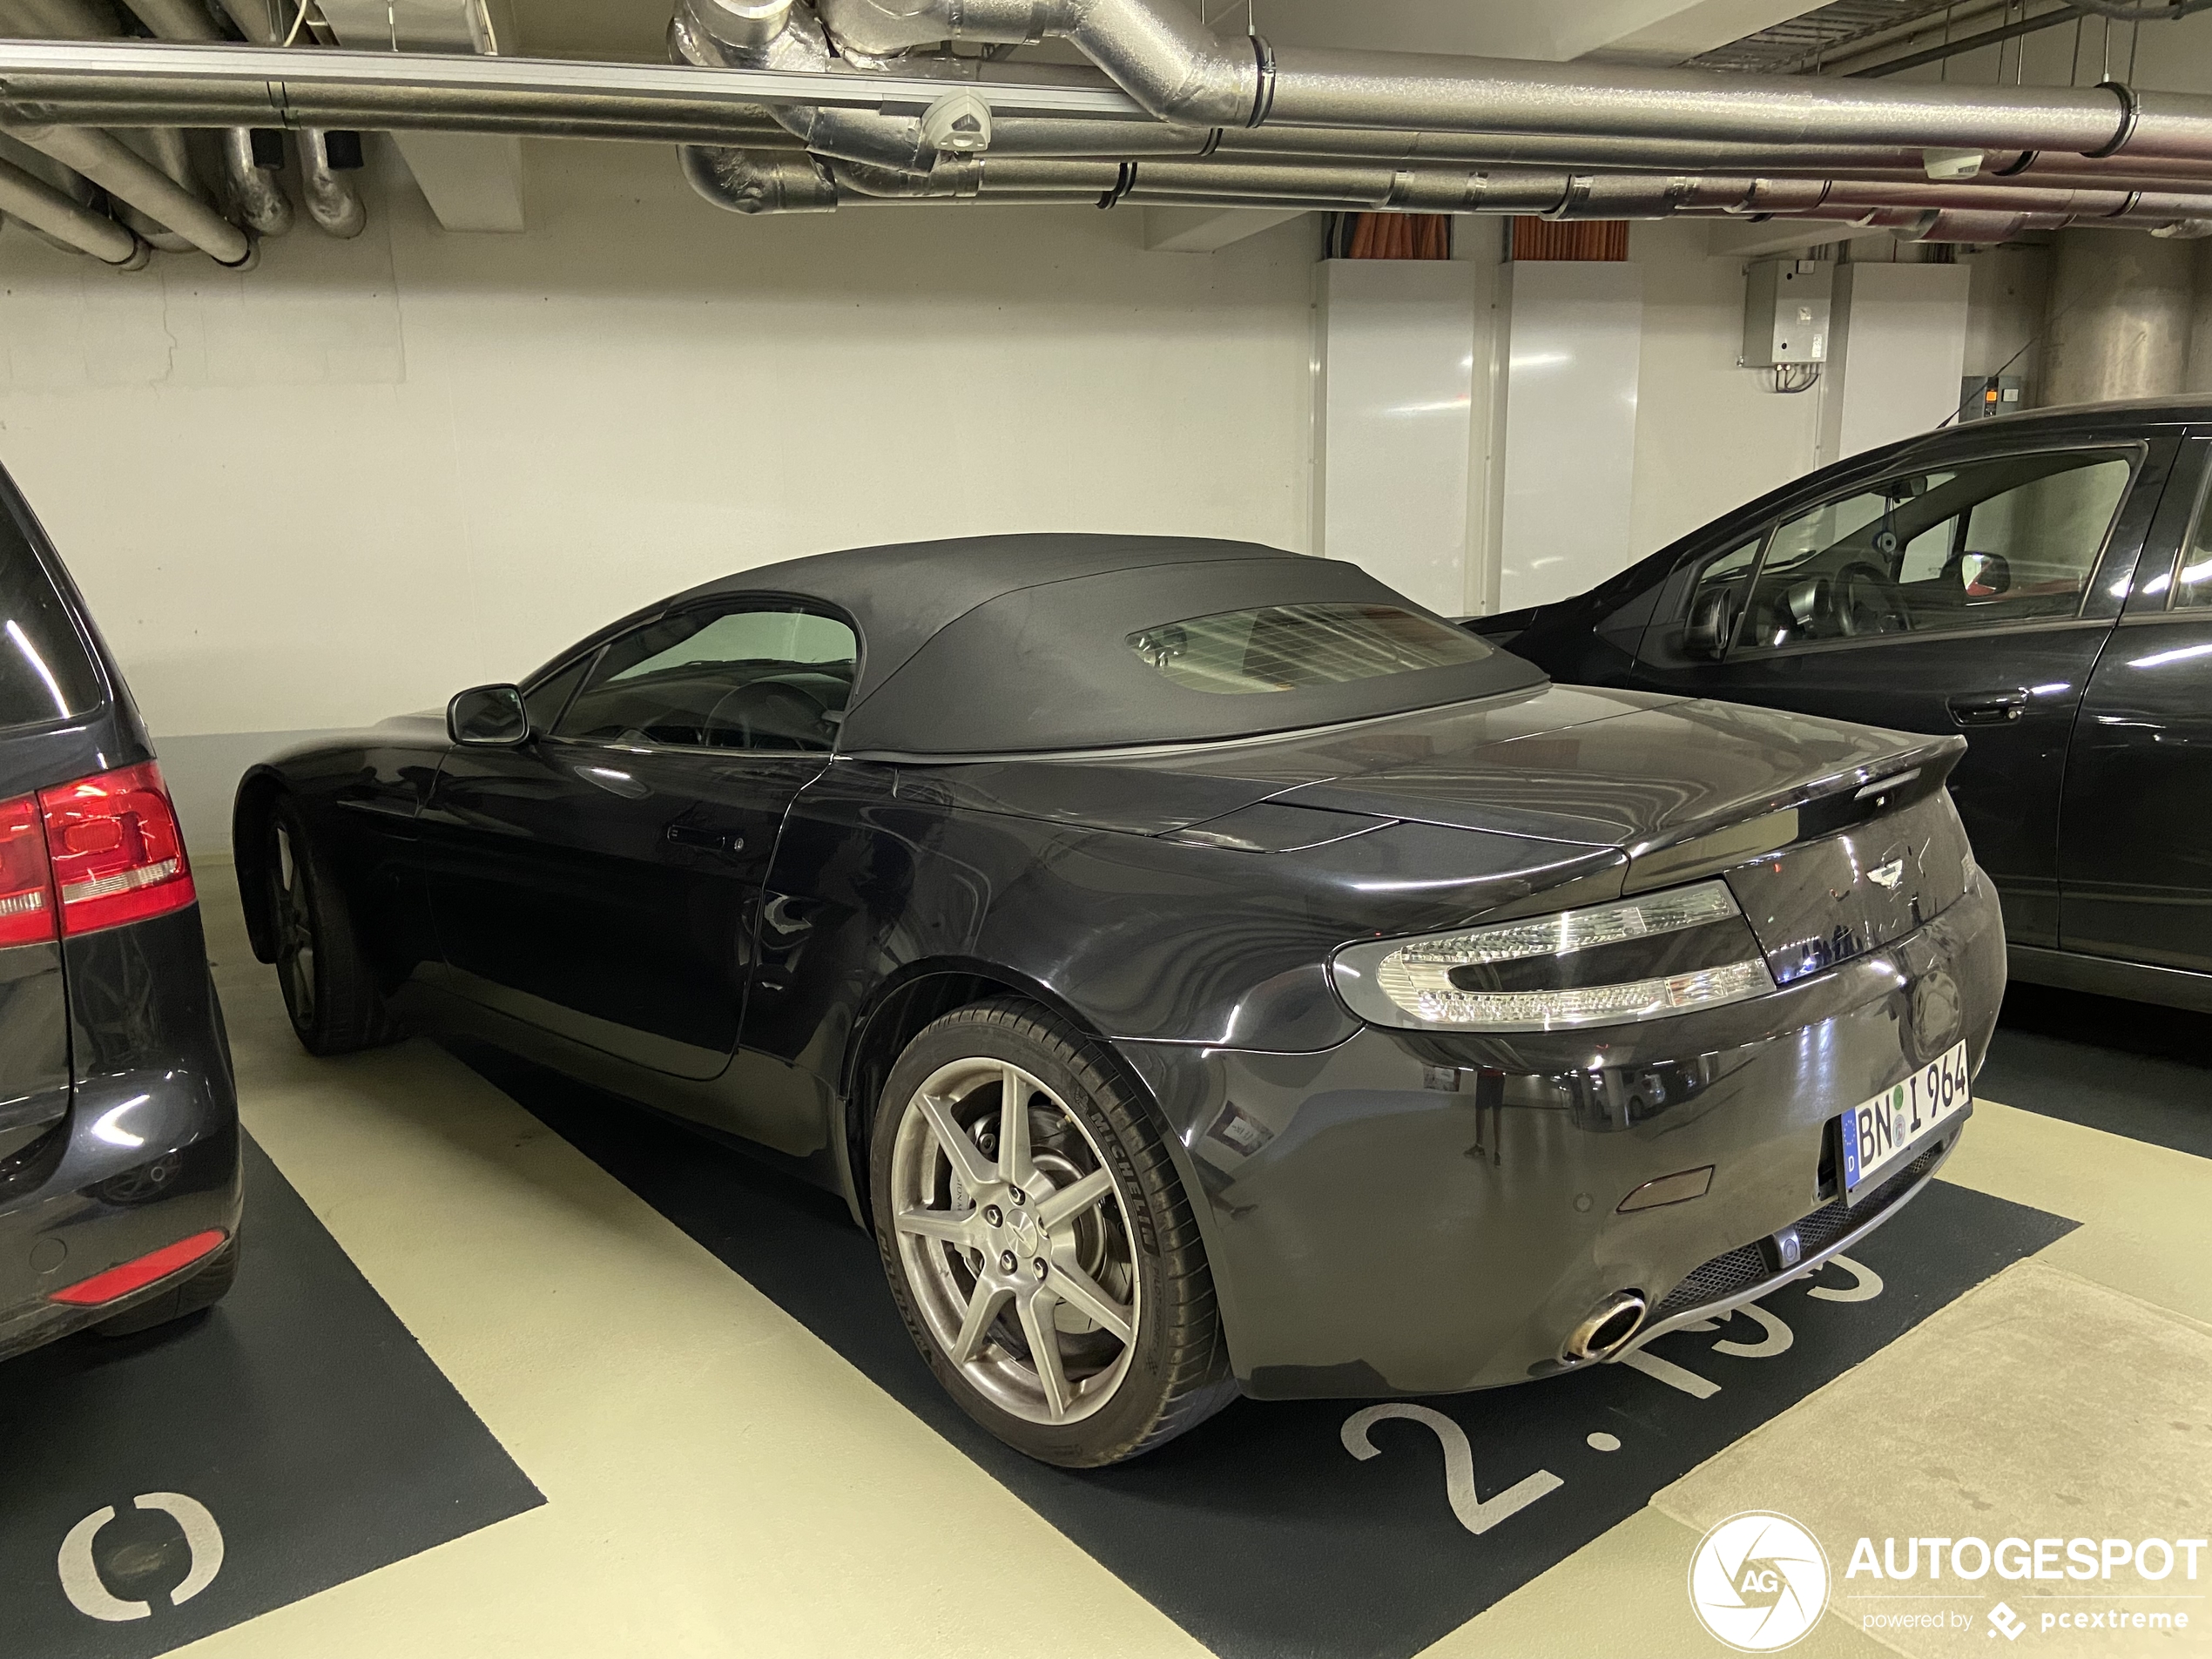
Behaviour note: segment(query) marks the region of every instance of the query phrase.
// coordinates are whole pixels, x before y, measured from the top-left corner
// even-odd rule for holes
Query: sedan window
[[[2200,508],[2196,528],[2171,579],[2171,607],[2177,609],[2212,607],[2212,502]],[[2152,590],[2168,581],[2162,575],[2151,584]]]
[[[1865,490],[1824,502],[1780,524],[1770,543],[1737,645],[1739,651],[1782,649],[1840,638],[1959,630],[2077,614],[2132,475],[2136,455],[2107,449],[2013,455],[1894,476]]]
[[[857,656],[856,637],[844,622],[790,606],[693,610],[656,621],[616,639],[604,649],[556,727],[557,737],[651,746],[786,752],[826,752],[833,747],[836,721],[850,697]]]

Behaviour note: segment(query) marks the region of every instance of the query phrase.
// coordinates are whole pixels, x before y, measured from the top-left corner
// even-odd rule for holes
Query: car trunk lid
[[[1636,893],[1723,874],[1782,984],[1886,945],[1939,914],[1966,891],[1971,864],[1966,841],[1943,786],[1966,745],[1960,738],[1914,737],[1779,711],[1687,701],[1485,745],[1441,764],[1380,768],[1281,792],[1273,801],[1474,829],[1501,830],[1624,852],[1623,892]]]

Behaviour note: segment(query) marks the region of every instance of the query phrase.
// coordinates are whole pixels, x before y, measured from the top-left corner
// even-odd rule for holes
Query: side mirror
[[[1697,598],[1684,630],[1683,645],[1685,655],[1716,660],[1723,655],[1734,623],[1734,608],[1730,596],[1724,590],[1716,590]]]
[[[455,695],[448,705],[447,721],[449,738],[456,745],[514,748],[528,741],[530,735],[529,718],[520,690],[512,685],[495,685],[469,689]]]
[[[1970,597],[1985,598],[2000,597],[2010,591],[2012,581],[2008,561],[2002,555],[1969,553],[1962,562],[1966,590]]]

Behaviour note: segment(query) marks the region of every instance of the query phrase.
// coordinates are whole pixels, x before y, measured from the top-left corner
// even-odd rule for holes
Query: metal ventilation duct
[[[1168,0],[684,0],[671,36],[685,61],[666,65],[535,61],[506,57],[122,42],[0,42],[0,120],[61,131],[78,125],[349,126],[406,132],[499,132],[697,143],[685,169],[703,195],[745,212],[819,211],[845,202],[1145,201],[1629,218],[1696,212],[1843,218],[1925,236],[1989,239],[2032,226],[2083,221],[2197,235],[2212,225],[2212,99],[2126,89],[1963,86],[1386,53],[1298,51],[1211,29]],[[1080,47],[1096,67],[1072,70],[953,55],[955,42],[1000,48],[1052,37]],[[1858,29],[1898,15],[1865,3],[1849,13]]]

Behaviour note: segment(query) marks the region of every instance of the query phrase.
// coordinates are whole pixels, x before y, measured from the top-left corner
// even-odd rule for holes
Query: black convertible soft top
[[[1353,565],[1241,542],[1161,536],[1032,534],[919,543],[823,554],[758,568],[691,590],[670,603],[677,608],[711,597],[752,593],[789,595],[827,604],[851,617],[862,640],[860,667],[839,745],[846,752],[971,755],[1209,740],[1299,729],[1466,700],[1543,684],[1541,670],[1487,647],[1471,662],[1258,695],[1224,696],[1179,685],[1150,667],[1127,643],[1140,630],[1247,608],[1338,603],[1380,604],[1432,616]]]

